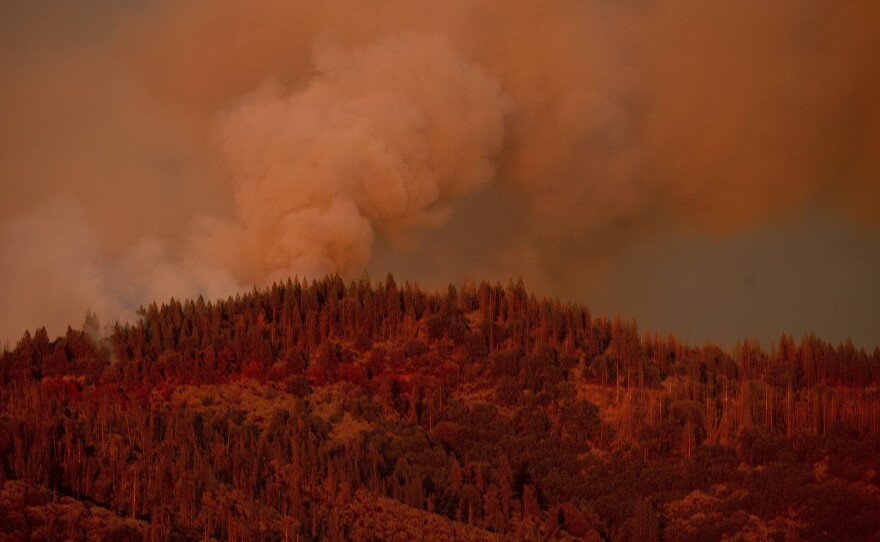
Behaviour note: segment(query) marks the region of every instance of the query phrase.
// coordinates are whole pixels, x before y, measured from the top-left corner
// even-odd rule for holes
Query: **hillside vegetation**
[[[138,322],[113,327],[100,341],[74,328],[52,341],[44,328],[26,334],[0,359],[0,541],[70,539],[74,530],[93,540],[566,540],[880,540],[880,348],[867,353],[848,342],[833,346],[809,334],[798,341],[784,334],[768,351],[747,340],[728,351],[712,345],[690,346],[673,337],[639,332],[636,323],[592,316],[586,307],[531,296],[521,283],[469,285],[430,293],[408,283],[400,287],[390,275],[382,282],[364,278],[348,285],[336,275],[309,283],[292,281],[217,302],[173,300],[141,309]]]

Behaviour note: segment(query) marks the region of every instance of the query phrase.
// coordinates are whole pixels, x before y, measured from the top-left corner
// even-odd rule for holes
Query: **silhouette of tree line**
[[[114,325],[96,341],[97,318],[89,312],[85,325],[51,341],[44,328],[25,334],[13,349],[0,355],[0,479],[23,480],[48,492],[94,503],[150,527],[113,532],[132,539],[309,540],[408,539],[407,520],[420,521],[448,539],[547,539],[566,535],[595,540],[696,540],[761,532],[816,540],[870,537],[880,530],[876,473],[880,471],[880,348],[869,354],[849,341],[833,346],[810,334],[797,343],[785,334],[768,352],[746,339],[728,352],[714,345],[691,346],[671,336],[639,332],[637,323],[592,316],[585,306],[529,295],[521,281],[492,285],[485,282],[427,292],[407,282],[401,288],[391,275],[375,283],[366,276],[347,285],[338,275],[310,282],[294,280],[220,301],[174,300],[140,309],[137,322]],[[376,524],[358,520],[367,512],[388,518],[379,537]],[[693,506],[724,521],[694,521]],[[6,535],[21,536],[31,527],[18,525]],[[242,387],[256,395],[236,398]]]

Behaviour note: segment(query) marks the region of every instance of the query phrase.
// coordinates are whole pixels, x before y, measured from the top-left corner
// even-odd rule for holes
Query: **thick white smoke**
[[[495,173],[494,157],[502,150],[505,115],[510,105],[497,82],[477,64],[464,60],[446,38],[410,34],[383,38],[362,49],[346,50],[326,46],[315,52],[315,75],[290,92],[272,80],[221,113],[215,122],[217,134],[236,194],[234,220],[204,225],[201,254],[215,265],[232,269],[235,275],[251,282],[264,283],[298,274],[317,276],[333,272],[350,273],[367,265],[376,231],[392,236],[405,235],[410,228],[442,221],[454,199],[490,181]]]
[[[89,224],[81,206],[71,199],[58,198],[28,216],[17,216],[5,220],[0,228],[0,265],[4,280],[0,293],[0,328],[5,334],[0,340],[16,341],[23,329],[18,329],[23,321],[33,325],[40,322],[56,333],[61,333],[69,323],[79,326],[88,307],[104,315],[112,314],[120,317],[128,315],[124,285],[116,281],[102,253],[100,238]]]
[[[856,0],[824,1],[659,2],[452,0],[441,2],[330,0],[320,3],[273,0],[154,0],[96,20],[91,12],[27,18],[11,7],[9,21],[0,20],[0,188],[0,304],[3,308],[0,339],[45,322],[61,333],[63,322],[78,323],[89,306],[103,319],[129,318],[140,304],[172,296],[221,295],[295,275],[354,274],[369,264],[376,249],[420,236],[448,219],[464,198],[498,194],[477,213],[492,239],[462,255],[449,239],[435,247],[460,275],[475,270],[501,276],[523,276],[529,284],[560,291],[584,281],[628,245],[677,228],[714,235],[743,231],[804,207],[832,208],[876,226],[880,167],[880,39],[875,27],[880,4]]]
[[[105,324],[135,319],[137,307],[154,299],[182,298],[201,292],[210,297],[226,296],[241,289],[242,285],[224,270],[208,268],[193,261],[182,262],[173,256],[166,241],[155,238],[142,238],[116,255],[109,254],[100,234],[80,204],[73,198],[60,196],[50,200],[30,213],[11,217],[0,223],[0,266],[4,280],[0,293],[0,329],[4,334],[0,340],[14,342],[23,331],[22,322],[34,329],[44,325],[54,333],[63,333],[68,325],[77,328],[82,324],[86,310],[92,310]]]

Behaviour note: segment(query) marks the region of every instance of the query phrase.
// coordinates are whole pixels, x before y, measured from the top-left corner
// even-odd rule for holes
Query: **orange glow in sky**
[[[150,1],[134,4],[95,0],[88,2],[6,3],[0,12],[0,340],[14,341],[24,329],[46,324],[54,334],[79,325],[88,307],[105,320],[132,318],[140,305],[170,297],[223,296],[291,276],[359,276],[364,270],[437,285],[469,279],[523,278],[530,289],[639,319],[644,325],[698,342],[752,336],[767,342],[782,332],[815,331],[834,342],[849,336],[865,347],[880,343],[880,105],[880,4],[855,0],[712,3],[550,1],[530,4],[495,1],[406,2]]]

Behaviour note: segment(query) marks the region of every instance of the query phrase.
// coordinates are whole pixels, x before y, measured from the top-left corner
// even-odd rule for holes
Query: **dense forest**
[[[291,281],[217,302],[172,300],[140,309],[138,321],[109,327],[101,334],[95,315],[88,314],[84,326],[52,340],[43,328],[26,334],[0,357],[0,540],[541,540],[686,541],[713,540],[880,540],[880,348],[867,352],[848,341],[834,346],[810,334],[796,340],[784,334],[767,349],[746,339],[728,351],[713,345],[691,346],[674,337],[640,332],[635,322],[592,315],[585,306],[531,296],[521,282],[466,284],[431,293],[409,283],[400,285],[389,275],[383,282],[366,277],[348,284],[336,275],[312,282]]]

